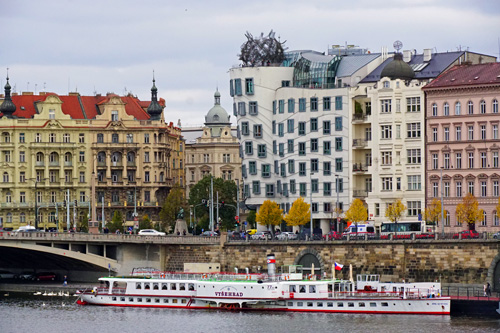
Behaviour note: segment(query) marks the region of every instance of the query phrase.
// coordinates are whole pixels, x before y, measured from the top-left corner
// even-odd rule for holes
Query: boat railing
[[[132,276],[136,277],[153,278],[157,279],[176,280],[199,280],[222,281],[240,281],[251,280],[249,281],[266,280],[268,276],[264,274],[242,273],[242,274],[226,272],[201,273],[179,272],[171,272],[149,271],[134,271]]]
[[[125,294],[126,292],[126,288],[119,288],[116,287],[112,288],[112,293],[115,294]]]

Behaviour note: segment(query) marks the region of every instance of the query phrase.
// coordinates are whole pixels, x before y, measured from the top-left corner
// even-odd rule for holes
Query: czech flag
[[[338,271],[342,270],[343,266],[343,265],[336,262],[335,262],[334,266],[335,270],[339,270]]]

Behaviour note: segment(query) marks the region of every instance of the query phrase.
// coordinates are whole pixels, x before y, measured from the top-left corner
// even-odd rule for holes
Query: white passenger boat
[[[143,276],[117,277],[100,277],[101,286],[81,292],[78,304],[108,306],[207,309],[324,312],[384,314],[417,314],[450,315],[450,298],[441,296],[441,284],[436,282],[426,283],[382,283],[378,275],[362,274],[357,276],[356,281],[335,279],[333,273],[332,279],[317,280],[311,276],[302,274],[302,267],[297,265],[283,266],[281,273],[275,274],[275,255],[268,255],[268,274],[236,274],[210,273],[206,274],[149,272]]]

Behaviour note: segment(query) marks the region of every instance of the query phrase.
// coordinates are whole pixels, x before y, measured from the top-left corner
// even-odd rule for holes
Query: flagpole
[[[336,280],[335,275],[335,264],[333,264],[332,267],[332,280],[334,281]]]

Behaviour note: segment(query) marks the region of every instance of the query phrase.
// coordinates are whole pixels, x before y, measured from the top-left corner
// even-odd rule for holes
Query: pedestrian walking
[[[491,293],[491,286],[489,282],[488,282],[486,286],[486,294],[489,298],[492,294]]]
[[[64,277],[63,286],[67,286],[67,276],[65,275]]]

